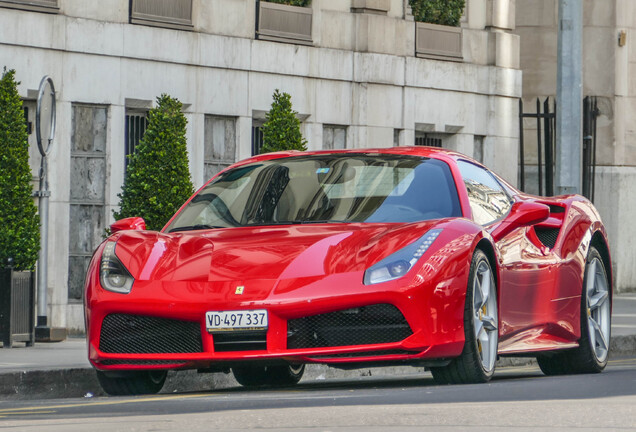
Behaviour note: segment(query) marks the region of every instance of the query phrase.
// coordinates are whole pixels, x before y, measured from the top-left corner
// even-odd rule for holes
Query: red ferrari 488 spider
[[[112,235],[97,248],[87,273],[85,300],[89,358],[105,391],[113,395],[159,392],[169,370],[231,371],[242,385],[290,385],[300,380],[306,363],[322,363],[341,368],[400,364],[426,366],[440,384],[486,382],[493,376],[497,356],[534,356],[545,374],[600,372],[607,364],[611,317],[612,277],[607,236],[597,211],[587,199],[577,195],[548,198],[523,194],[478,163],[458,153],[425,147],[264,154],[235,164],[214,177],[179,210],[161,232],[145,231],[142,218],[127,218],[111,225]]]

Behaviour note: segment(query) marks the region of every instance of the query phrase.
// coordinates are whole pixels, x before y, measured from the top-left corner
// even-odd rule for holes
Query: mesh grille
[[[545,245],[551,249],[555,246],[559,232],[559,228],[543,228],[535,227],[535,231],[540,241]]]
[[[121,314],[110,314],[103,320],[100,338],[100,350],[107,353],[187,353],[202,352],[202,343],[199,323],[195,322],[184,321],[152,317]]]
[[[182,362],[171,360],[104,360],[100,362],[103,365],[148,365],[152,366],[169,365],[181,364]]]
[[[300,318],[288,321],[288,334],[287,345],[288,349],[327,347],[398,342],[413,334],[404,317],[397,307],[387,304],[374,305]]]

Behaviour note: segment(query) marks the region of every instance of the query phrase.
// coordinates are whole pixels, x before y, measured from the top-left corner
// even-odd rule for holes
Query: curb
[[[70,368],[19,372],[0,374],[0,399],[11,400],[69,398],[105,396],[97,380],[95,372],[92,368]],[[193,370],[188,371],[170,372],[161,393],[211,391],[239,386],[232,375],[220,373],[200,374]],[[351,370],[341,370],[322,365],[308,365],[302,382],[330,379],[352,379],[371,376],[382,377],[421,374],[425,372],[425,367],[400,366],[367,368]],[[612,338],[610,345],[610,359],[636,356],[636,335],[620,336]],[[507,357],[497,361],[498,368],[532,365],[537,363],[534,358],[523,358]]]

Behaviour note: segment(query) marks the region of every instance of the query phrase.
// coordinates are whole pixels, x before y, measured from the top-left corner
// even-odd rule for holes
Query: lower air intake
[[[199,322],[193,322],[153,317],[123,314],[112,314],[106,316],[102,324],[99,349],[106,353],[194,353],[203,351]]]
[[[398,308],[389,304],[373,305],[295,319],[288,321],[288,332],[287,349],[329,347],[399,342],[412,334],[411,328]]]

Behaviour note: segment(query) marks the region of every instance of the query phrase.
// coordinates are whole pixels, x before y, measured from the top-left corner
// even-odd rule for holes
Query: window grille
[[[415,140],[415,146],[425,146],[436,147],[441,148],[443,143],[443,138],[437,135],[425,134],[417,133],[416,131]]]
[[[252,156],[260,154],[261,150],[263,146],[263,123],[259,122],[253,122],[252,129],[251,139],[252,149]]]
[[[125,120],[125,153],[126,157],[125,162],[125,168],[128,168],[129,156],[133,154],[137,146],[140,142],[144,135],[148,125],[147,112],[127,112]]]

